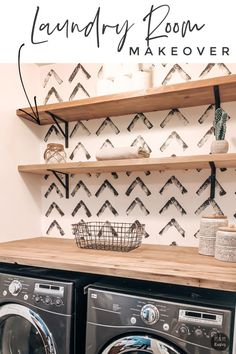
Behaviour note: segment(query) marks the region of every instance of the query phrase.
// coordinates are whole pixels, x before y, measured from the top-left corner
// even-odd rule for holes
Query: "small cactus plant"
[[[218,108],[215,112],[215,118],[213,124],[214,129],[214,133],[216,140],[223,140],[225,139],[226,127],[226,122],[228,118],[228,114],[221,108]]]

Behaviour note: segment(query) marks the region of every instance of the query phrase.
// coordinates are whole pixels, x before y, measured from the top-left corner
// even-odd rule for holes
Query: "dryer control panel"
[[[161,300],[136,296],[97,289],[90,288],[88,302],[88,323],[117,328],[124,328],[125,331],[129,330],[133,332],[136,330],[155,334],[171,341],[175,340],[178,345],[183,347],[190,344],[202,348],[203,353],[212,353],[212,350],[220,350],[225,353],[229,353],[231,330],[232,313],[231,310],[212,307],[205,307],[193,304]]]
[[[36,303],[44,303],[48,305],[64,306],[64,286],[60,286],[60,285],[48,283],[44,282],[45,283],[35,283],[34,288],[34,293],[33,297]]]
[[[69,282],[67,283],[63,282],[44,279],[37,279],[29,277],[19,276],[7,274],[0,274],[0,296],[3,302],[14,302],[28,304],[58,313],[64,314],[71,313],[72,300],[73,296],[73,283]]]

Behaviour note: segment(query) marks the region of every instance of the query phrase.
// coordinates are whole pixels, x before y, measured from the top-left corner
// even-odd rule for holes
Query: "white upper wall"
[[[41,206],[40,185],[38,179],[33,176],[24,176],[19,174],[17,170],[17,165],[23,163],[36,163],[39,159],[39,139],[40,129],[33,124],[24,122],[16,116],[16,109],[22,107],[27,107],[28,103],[25,97],[20,82],[17,65],[15,64],[0,64],[0,90],[1,94],[0,113],[1,124],[0,131],[0,154],[1,162],[0,185],[0,242],[37,236],[41,236]],[[29,96],[32,97],[38,92],[38,69],[36,65],[32,64],[26,64],[22,66],[22,72]]]

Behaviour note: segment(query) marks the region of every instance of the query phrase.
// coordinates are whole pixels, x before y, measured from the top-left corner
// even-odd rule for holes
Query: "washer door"
[[[104,350],[103,350],[101,354],[121,354],[125,353],[132,354],[148,354],[146,353],[153,354],[183,354],[183,352],[178,351],[168,344],[162,341],[148,336],[143,336],[136,335],[132,336],[123,337],[117,340],[112,343]]]
[[[7,304],[0,307],[0,354],[57,354],[54,341],[48,328],[39,315],[30,309],[24,306],[16,304]]]

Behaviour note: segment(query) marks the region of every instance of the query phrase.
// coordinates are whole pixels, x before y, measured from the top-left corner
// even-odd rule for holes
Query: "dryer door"
[[[101,354],[122,354],[124,353],[131,354],[183,354],[183,352],[174,348],[170,345],[161,340],[156,339],[148,336],[149,335],[134,335],[132,336],[123,337],[113,342],[104,350],[103,350]]]
[[[9,303],[0,307],[0,354],[55,354],[57,353],[54,341],[48,328],[40,316],[30,309],[22,305]]]

